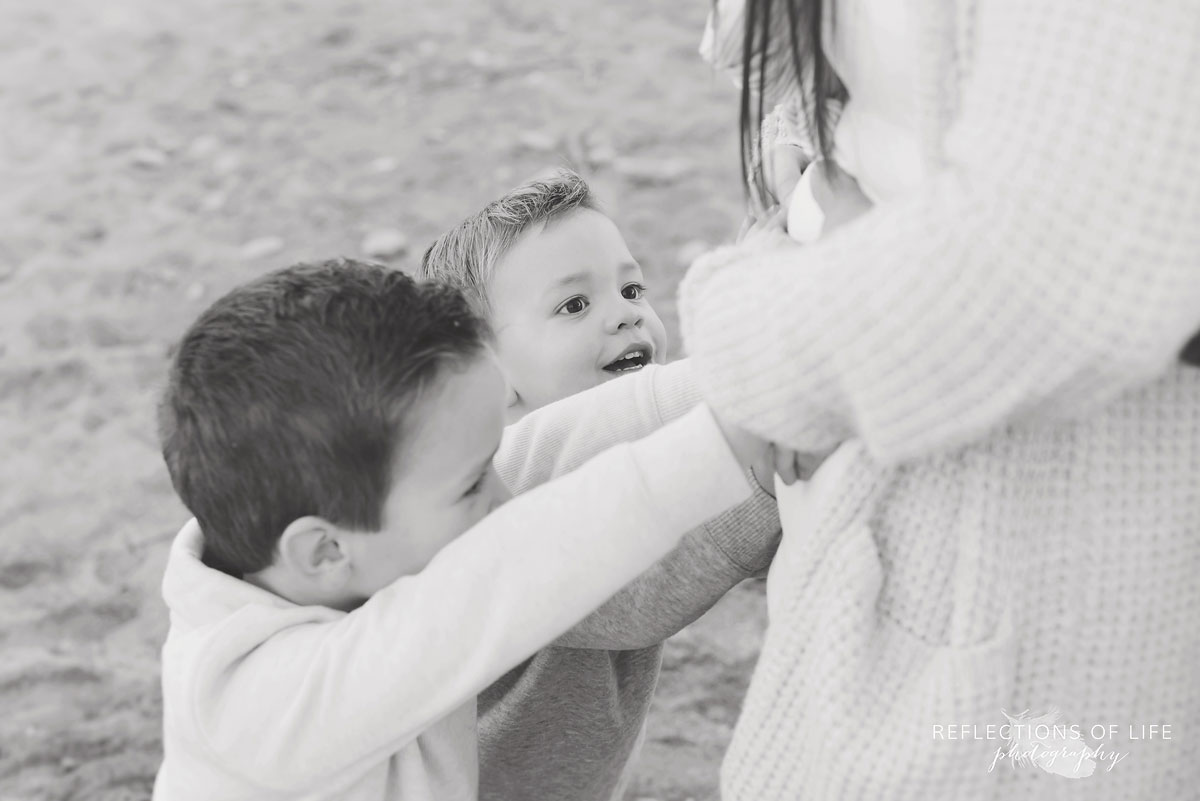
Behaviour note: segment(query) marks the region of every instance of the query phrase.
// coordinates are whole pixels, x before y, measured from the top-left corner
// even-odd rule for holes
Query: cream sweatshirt
[[[201,564],[202,535],[194,521],[184,527],[172,548],[162,589],[170,611],[170,630],[163,650],[164,758],[153,796],[161,801],[247,799],[345,799],[464,800],[476,797],[475,695],[508,669],[563,632],[674,547],[683,533],[749,496],[751,490],[707,408],[700,407],[640,442],[614,447],[570,475],[515,498],[447,546],[419,574],[403,577],[351,613],[295,604]],[[547,458],[534,447],[527,452],[530,465]]]

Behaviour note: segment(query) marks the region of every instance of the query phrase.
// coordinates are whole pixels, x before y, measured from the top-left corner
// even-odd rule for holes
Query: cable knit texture
[[[1136,5],[1108,0],[913,0],[921,41],[919,128],[927,177],[916,190],[886,202],[811,247],[725,248],[698,261],[680,289],[685,340],[702,392],[716,409],[764,436],[810,452],[849,439],[806,488],[805,519],[789,521],[768,582],[770,630],[721,775],[724,799],[1195,799],[1200,775],[1194,747],[1200,732],[1200,370],[1178,366],[1177,353],[1200,320],[1200,6],[1184,0],[1152,0]],[[1004,724],[1003,714],[1055,706],[1086,735],[1095,723],[1122,727],[1109,747],[1127,755],[1117,766],[1076,781],[1005,762],[988,771],[1000,740],[936,740],[934,724]],[[1130,741],[1127,726],[1171,724],[1172,740]]]

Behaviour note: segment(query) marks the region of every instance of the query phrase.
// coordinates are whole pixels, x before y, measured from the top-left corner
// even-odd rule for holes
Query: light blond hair
[[[460,289],[482,315],[489,316],[488,285],[496,265],[525,231],[535,224],[549,222],[577,209],[601,210],[586,181],[574,171],[559,169],[550,176],[525,183],[511,190],[439,237],[424,253],[418,272],[420,278],[448,283]]]

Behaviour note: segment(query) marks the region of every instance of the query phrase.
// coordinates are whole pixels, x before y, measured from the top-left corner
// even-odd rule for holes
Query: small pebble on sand
[[[521,133],[517,138],[519,144],[525,148],[537,152],[546,152],[554,150],[559,146],[560,137],[551,131],[543,130],[529,130]]]
[[[168,161],[167,155],[162,151],[155,148],[144,147],[135,149],[131,154],[130,159],[133,166],[145,169],[158,169],[166,165]]]
[[[635,184],[649,185],[673,183],[685,177],[694,170],[693,164],[686,159],[676,158],[629,157],[617,157],[613,163],[614,169],[625,178]]]
[[[394,157],[388,156],[384,156],[372,160],[367,166],[368,171],[377,174],[383,174],[395,171],[400,165],[399,160]]]
[[[284,241],[278,236],[263,236],[251,240],[243,244],[240,249],[240,254],[244,259],[253,260],[276,254],[284,248]]]
[[[392,229],[379,229],[368,233],[361,244],[361,251],[370,258],[385,259],[401,256],[408,250],[408,241],[406,236],[399,231]]]

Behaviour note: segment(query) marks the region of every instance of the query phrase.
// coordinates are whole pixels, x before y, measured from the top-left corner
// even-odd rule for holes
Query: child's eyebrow
[[[583,271],[569,274],[552,283],[550,289],[557,289],[569,285],[580,283],[585,283],[590,280],[590,273]]]

